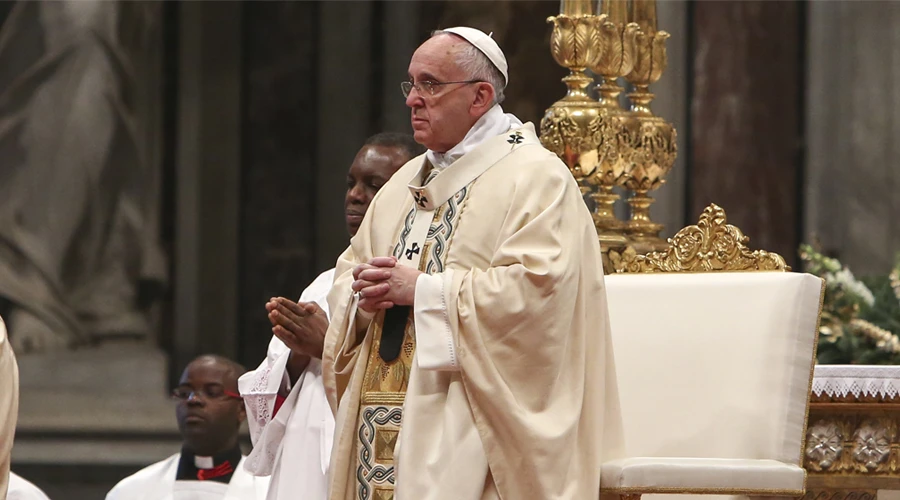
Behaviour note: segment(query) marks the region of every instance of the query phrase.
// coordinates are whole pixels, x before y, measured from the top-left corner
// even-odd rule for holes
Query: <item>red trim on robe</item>
[[[211,469],[200,469],[197,474],[198,480],[206,480],[231,474],[234,470],[229,462],[225,460],[225,462]]]
[[[276,398],[274,406],[273,415],[273,419],[275,415],[276,415],[283,404],[285,402],[286,398],[280,394],[276,394]]]

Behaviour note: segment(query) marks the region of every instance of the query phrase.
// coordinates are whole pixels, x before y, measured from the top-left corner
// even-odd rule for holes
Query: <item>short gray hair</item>
[[[470,79],[483,81],[491,84],[494,89],[495,94],[494,99],[494,104],[499,104],[504,100],[506,83],[501,73],[493,64],[488,57],[472,44],[466,42],[458,53],[456,63],[468,74]],[[459,36],[451,32],[437,30],[432,33],[432,37],[443,35],[450,35],[460,38]]]

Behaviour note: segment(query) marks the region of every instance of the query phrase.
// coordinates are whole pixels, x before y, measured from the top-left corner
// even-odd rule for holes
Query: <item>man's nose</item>
[[[417,90],[414,86],[411,90],[407,97],[405,102],[408,107],[412,108],[416,107],[420,107],[424,105],[424,101]]]
[[[354,184],[347,192],[347,197],[348,201],[360,202],[364,201],[365,196],[363,187],[358,184]]]

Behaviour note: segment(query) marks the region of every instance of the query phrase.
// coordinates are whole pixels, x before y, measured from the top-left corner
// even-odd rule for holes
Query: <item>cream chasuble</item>
[[[608,345],[608,322],[600,253],[594,226],[574,179],[558,158],[540,145],[531,123],[486,140],[422,186],[427,167],[424,155],[410,161],[377,193],[350,248],[339,259],[329,302],[333,315],[325,344],[323,374],[330,405],[336,409],[336,430],[331,466],[331,500],[534,498],[594,498],[598,495],[605,388],[613,371]],[[353,266],[387,254],[426,273],[417,280],[415,306],[371,314],[357,308],[358,299],[351,289]]]

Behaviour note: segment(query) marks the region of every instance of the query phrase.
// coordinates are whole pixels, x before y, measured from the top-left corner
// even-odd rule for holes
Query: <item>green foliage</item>
[[[826,287],[821,320],[817,360],[819,364],[853,364],[900,365],[900,340],[895,333],[900,333],[900,253],[898,253],[895,265],[888,275],[870,277],[858,279],[836,259],[825,256],[809,245],[801,245],[800,252],[806,271],[826,279]]]

